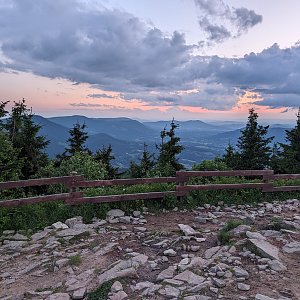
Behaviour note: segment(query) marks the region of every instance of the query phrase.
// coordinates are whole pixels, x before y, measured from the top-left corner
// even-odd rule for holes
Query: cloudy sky
[[[264,119],[294,119],[296,110],[300,105],[300,19],[298,15],[300,4],[299,0],[106,0],[0,0],[0,100],[17,100],[24,97],[36,113],[46,116],[79,114],[96,117],[116,117],[123,116],[142,119],[169,119],[173,117],[180,119],[243,119],[250,107],[255,107]]]

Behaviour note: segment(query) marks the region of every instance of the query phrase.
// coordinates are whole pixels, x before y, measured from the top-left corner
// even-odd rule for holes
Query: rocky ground
[[[112,300],[131,299],[170,299],[197,300],[220,299],[246,299],[269,300],[300,299],[300,200],[288,200],[280,203],[264,203],[255,208],[248,205],[232,206],[217,206],[204,205],[193,211],[174,211],[157,214],[149,214],[146,209],[142,212],[136,211],[130,216],[126,216],[122,210],[113,210],[108,213],[106,220],[95,219],[92,224],[84,224],[81,217],[69,219],[63,223],[59,222],[36,233],[5,231],[0,238],[0,299],[108,299]],[[108,281],[110,291],[106,297],[101,296],[101,287],[107,286]],[[92,298],[90,292],[98,289],[99,295]],[[224,242],[229,244],[221,245],[220,239]]]

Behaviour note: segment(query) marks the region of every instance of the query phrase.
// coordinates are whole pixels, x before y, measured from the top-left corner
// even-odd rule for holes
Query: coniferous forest
[[[12,108],[8,111],[8,102],[0,102],[0,182],[13,181],[41,178],[67,176],[74,171],[89,180],[106,179],[157,177],[174,176],[176,171],[183,170],[184,166],[180,163],[179,156],[185,150],[181,142],[181,138],[177,133],[178,125],[174,119],[170,122],[169,126],[162,129],[158,134],[160,141],[156,146],[158,152],[152,153],[148,150],[148,146],[145,141],[142,153],[137,161],[131,161],[129,168],[121,171],[114,163],[115,158],[112,146],[103,147],[93,152],[85,145],[89,137],[86,124],[75,123],[70,130],[64,151],[51,159],[45,152],[50,141],[44,136],[40,134],[41,126],[34,122],[34,113],[32,109],[27,107],[26,101],[22,99],[13,103]],[[300,109],[296,117],[295,127],[290,130],[286,130],[286,143],[272,143],[273,137],[268,136],[269,126],[263,126],[259,124],[259,117],[255,109],[250,109],[248,119],[244,128],[241,132],[236,145],[229,143],[224,152],[223,156],[216,157],[212,160],[205,160],[193,165],[192,170],[256,170],[271,169],[278,173],[300,173]],[[166,209],[178,206],[192,207],[206,200],[244,203],[245,201],[254,202],[262,201],[267,197],[281,197],[280,193],[273,195],[264,195],[255,191],[241,191],[235,192],[222,191],[200,192],[192,192],[179,203],[176,198],[168,197],[162,201],[153,200],[148,202],[138,201],[130,203],[91,205],[82,205],[75,208],[71,208],[62,203],[43,203],[15,209],[0,209],[0,229],[11,227],[17,228],[42,227],[56,220],[79,214],[88,219],[104,214],[110,207],[120,207],[129,210],[146,205],[153,209]],[[160,191],[172,189],[172,184],[153,184],[149,185],[118,187],[88,188],[84,191],[87,196],[114,194]],[[62,192],[62,186],[57,185],[48,187],[28,188],[1,191],[0,199],[9,199]],[[214,183],[225,183],[242,182],[245,178],[214,178]],[[213,179],[197,178],[197,182],[206,183]],[[288,184],[284,182],[278,182],[283,185]],[[251,182],[256,180],[247,178]]]

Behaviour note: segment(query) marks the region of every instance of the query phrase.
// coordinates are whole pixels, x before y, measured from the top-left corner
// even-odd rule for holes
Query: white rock
[[[180,229],[184,234],[185,235],[187,236],[196,235],[198,234],[193,228],[188,225],[180,224],[178,224],[178,225]]]
[[[49,296],[49,300],[70,300],[69,294],[65,293],[56,293],[54,294],[53,294]]]
[[[256,294],[255,299],[256,300],[275,300],[277,299],[273,298],[260,294]]]
[[[290,243],[289,243],[284,246],[283,249],[284,252],[287,253],[291,254],[292,253],[300,253],[300,242],[295,241]]]
[[[60,222],[53,223],[51,226],[51,228],[58,230],[61,229],[68,229],[69,227],[65,224],[59,221]]]
[[[162,253],[166,256],[172,256],[170,257],[175,256],[177,255],[176,251],[175,251],[172,249],[168,249],[166,250]]]
[[[271,269],[278,272],[282,272],[287,270],[287,269],[280,261],[276,260],[271,260],[267,262],[269,263],[268,264],[270,268]]]
[[[113,210],[109,210],[107,213],[107,217],[111,218],[115,218],[122,217],[125,215],[125,212],[119,209],[111,209]]]

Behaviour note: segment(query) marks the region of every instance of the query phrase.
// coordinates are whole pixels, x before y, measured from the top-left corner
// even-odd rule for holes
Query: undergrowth
[[[41,229],[58,221],[64,221],[69,218],[79,215],[83,217],[84,222],[91,222],[94,217],[105,218],[107,211],[114,208],[118,208],[130,213],[135,210],[141,210],[146,206],[150,212],[157,212],[163,209],[169,210],[177,207],[180,209],[192,209],[200,205],[207,203],[217,206],[220,201],[226,205],[237,204],[248,204],[255,205],[258,203],[266,201],[283,200],[296,198],[300,198],[300,192],[287,192],[265,193],[258,189],[244,189],[242,190],[226,190],[204,191],[194,191],[189,193],[186,197],[180,198],[169,195],[161,200],[146,200],[128,201],[113,203],[91,204],[84,204],[71,207],[66,205],[62,202],[52,202],[36,204],[13,208],[0,208],[0,232],[7,229],[19,230],[35,229],[33,230]],[[99,195],[141,193],[174,190],[175,184],[143,184],[145,185],[125,186],[119,186],[100,188],[89,188],[84,190],[85,196],[90,197]],[[213,179],[206,177],[192,179],[189,184],[227,183],[256,182],[260,180],[247,179],[240,177],[222,177]],[[300,185],[300,180],[281,180],[276,182],[276,186],[283,185]]]

